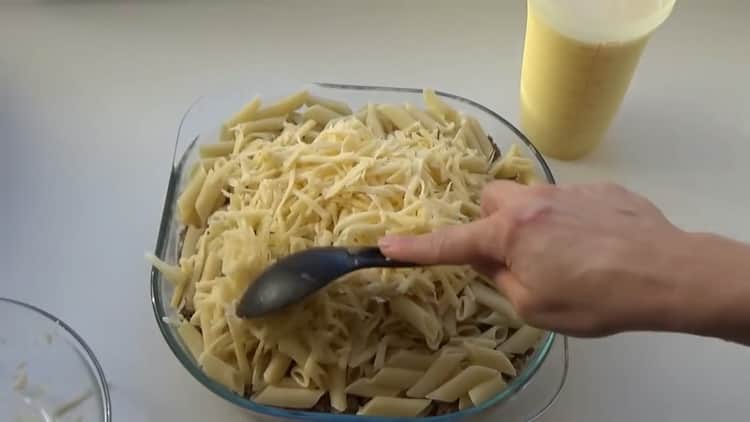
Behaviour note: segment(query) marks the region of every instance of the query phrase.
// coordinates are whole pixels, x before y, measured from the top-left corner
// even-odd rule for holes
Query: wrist
[[[738,341],[747,341],[750,328],[750,248],[746,245],[712,234],[684,232],[680,231],[671,243],[669,257],[662,262],[661,277],[662,282],[670,286],[663,298],[664,306],[663,319],[660,326],[663,330],[718,337]]]

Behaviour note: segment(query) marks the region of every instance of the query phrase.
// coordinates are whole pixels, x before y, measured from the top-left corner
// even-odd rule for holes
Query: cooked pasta
[[[397,417],[414,417],[420,415],[430,404],[430,400],[420,399],[390,398],[391,397],[376,397],[370,401],[357,412],[357,415]]]
[[[475,386],[468,391],[468,395],[473,405],[478,405],[488,400],[503,390],[506,384],[501,377],[493,377]]]
[[[256,97],[222,125],[218,143],[200,146],[200,156],[177,202],[178,217],[185,228],[179,261],[172,265],[148,255],[154,267],[175,287],[171,303],[182,317],[177,330],[191,354],[209,377],[261,404],[288,408],[387,416],[420,416],[475,406],[497,394],[517,371],[513,364],[526,357],[540,339],[541,331],[523,324],[508,301],[486,279],[468,267],[442,266],[408,269],[369,269],[350,274],[282,313],[251,320],[238,319],[233,308],[246,288],[266,267],[287,254],[317,246],[376,244],[379,238],[390,233],[426,233],[443,226],[470,222],[480,216],[479,199],[481,188],[496,177],[526,183],[535,180],[532,163],[515,146],[497,159],[498,151],[477,120],[450,107],[431,90],[424,91],[425,110],[410,104],[368,104],[354,114],[347,104],[299,92],[267,106]]]
[[[430,366],[422,377],[406,393],[408,397],[424,397],[431,392],[437,389],[442,385],[454,374],[458,371],[466,356],[465,352],[459,350],[445,348],[443,352]]]
[[[427,398],[445,402],[453,402],[469,392],[469,390],[480,384],[493,378],[500,378],[499,372],[486,367],[475,365],[471,365],[464,369],[439,387],[426,395]]]
[[[325,391],[317,389],[297,388],[268,386],[253,397],[253,400],[260,404],[297,409],[305,409],[310,408],[316,404],[325,393]]]

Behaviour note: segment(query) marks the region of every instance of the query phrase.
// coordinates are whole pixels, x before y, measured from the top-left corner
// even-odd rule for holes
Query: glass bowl
[[[108,388],[102,369],[90,348],[72,328],[52,315],[34,306],[10,299],[0,297],[0,420],[31,422],[42,422],[111,421],[111,408]]]
[[[207,376],[200,368],[171,322],[176,320],[177,314],[169,305],[173,287],[152,267],[150,274],[152,302],[157,323],[167,343],[177,358],[194,378],[210,390],[233,404],[257,413],[288,419],[343,422],[376,421],[453,421],[491,409],[506,422],[534,420],[550,407],[558,396],[567,375],[568,359],[567,338],[551,332],[545,333],[527,366],[500,394],[477,407],[446,415],[415,418],[395,418],[349,415],[290,410],[258,404],[248,398],[237,394]],[[345,102],[355,109],[368,103],[403,103],[422,104],[422,89],[332,84],[326,83],[292,84],[275,81],[259,87],[237,90],[221,95],[202,97],[194,102],[183,117],[179,128],[170,171],[170,175],[155,252],[156,256],[169,263],[177,262],[179,255],[179,235],[180,225],[176,217],[176,200],[188,179],[190,166],[198,157],[196,145],[218,142],[220,124],[254,96],[260,95],[264,102],[268,103],[304,88],[312,94]],[[505,119],[483,105],[453,94],[436,92],[450,106],[476,117],[502,153],[515,143],[520,145],[523,153],[534,160],[537,173],[549,183],[555,183],[551,171],[541,155],[521,132]]]

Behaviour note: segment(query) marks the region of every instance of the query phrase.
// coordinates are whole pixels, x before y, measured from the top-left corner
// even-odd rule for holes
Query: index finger
[[[387,236],[380,241],[379,245],[383,253],[390,258],[425,265],[468,265],[502,256],[502,248],[504,244],[503,236],[497,235],[506,232],[496,227],[503,224],[499,218],[485,218],[467,224],[448,226],[427,234],[412,236]]]

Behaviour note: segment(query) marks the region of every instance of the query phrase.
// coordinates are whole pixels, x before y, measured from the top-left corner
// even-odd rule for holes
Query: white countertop
[[[433,87],[471,97],[515,121],[525,10],[522,1],[336,1],[174,2],[40,1],[8,1],[0,5],[0,269],[0,294],[38,304],[73,325],[94,348],[113,387],[114,421],[248,421],[254,419],[205,390],[176,361],[155,326],[149,300],[143,251],[153,248],[165,192],[176,128],[184,111],[195,97],[237,84],[256,86],[271,78]],[[551,163],[560,182],[607,180],[620,182],[651,197],[677,223],[687,228],[714,231],[750,242],[750,192],[745,184],[750,177],[750,52],[749,3],[743,0],[679,0],[675,13],[649,44],[631,91],[606,143],[594,155],[573,164]],[[744,420],[750,412],[750,349],[716,340],[677,335],[631,334],[598,340],[575,340],[572,344],[572,365],[567,387],[544,421],[633,421]]]

